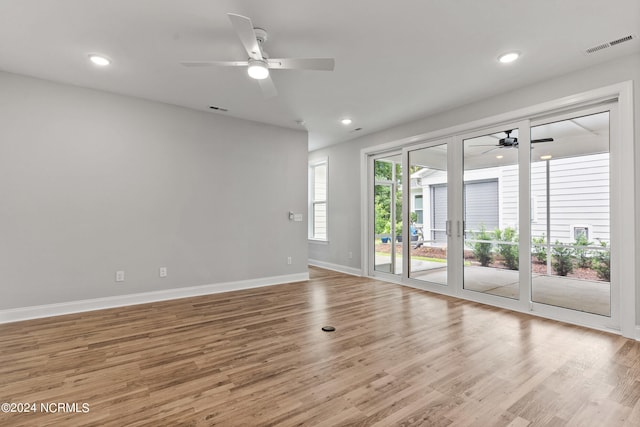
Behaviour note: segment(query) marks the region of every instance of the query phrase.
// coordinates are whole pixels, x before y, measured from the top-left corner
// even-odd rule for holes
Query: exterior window
[[[421,195],[417,195],[419,196],[415,196],[414,207],[414,211],[416,214],[416,224],[420,224],[421,226],[424,222],[423,221],[423,196]]]
[[[587,225],[571,225],[572,232],[573,238],[576,242],[582,239],[586,242],[588,242],[590,237],[589,228],[591,227]]]
[[[324,160],[311,163],[309,167],[310,175],[309,181],[310,185],[309,197],[310,201],[309,212],[310,219],[309,224],[309,238],[316,240],[327,240],[327,204],[328,182],[328,160]]]

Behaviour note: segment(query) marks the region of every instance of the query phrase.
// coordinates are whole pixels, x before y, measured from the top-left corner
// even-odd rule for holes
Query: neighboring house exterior
[[[547,236],[547,162],[549,166],[550,209],[549,213],[551,242],[573,243],[581,232],[596,245],[601,241],[610,242],[610,207],[609,153],[582,156],[540,161],[531,164],[531,203],[532,237]],[[465,171],[465,230],[476,231],[483,225],[490,231],[499,228],[513,227],[518,230],[518,166],[512,165]],[[418,217],[417,226],[423,228],[424,240],[446,243],[445,227],[447,202],[446,172],[425,168],[411,175],[411,212],[416,212]]]

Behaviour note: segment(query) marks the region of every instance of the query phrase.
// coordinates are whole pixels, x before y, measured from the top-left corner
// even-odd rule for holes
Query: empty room
[[[640,4],[637,0],[337,1],[245,0],[0,0],[0,426],[639,426],[640,417],[640,139]]]

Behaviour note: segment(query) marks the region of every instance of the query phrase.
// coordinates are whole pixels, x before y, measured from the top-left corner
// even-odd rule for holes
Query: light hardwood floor
[[[0,325],[0,402],[73,402],[90,404],[88,413],[0,413],[0,426],[61,426],[215,425],[232,426],[356,425],[501,426],[640,426],[640,343],[613,335],[377,281],[310,267],[311,281],[263,288]],[[321,332],[322,325],[335,325],[335,333]]]

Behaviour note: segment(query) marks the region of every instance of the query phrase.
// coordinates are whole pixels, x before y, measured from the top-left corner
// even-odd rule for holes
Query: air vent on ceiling
[[[632,40],[633,39],[633,35],[630,35],[623,37],[613,41],[611,41],[608,43],[612,46],[628,41]]]
[[[597,46],[596,46],[586,49],[586,53],[590,54],[606,48],[610,47],[610,44],[608,43],[604,43],[606,44],[601,44]]]
[[[209,109],[225,112],[229,111],[228,110],[228,109],[217,106],[214,106],[212,105],[208,107],[211,108]]]
[[[600,44],[587,49],[585,51],[586,54],[591,54],[610,47],[629,41],[638,37],[634,33],[617,39],[615,40]]]

